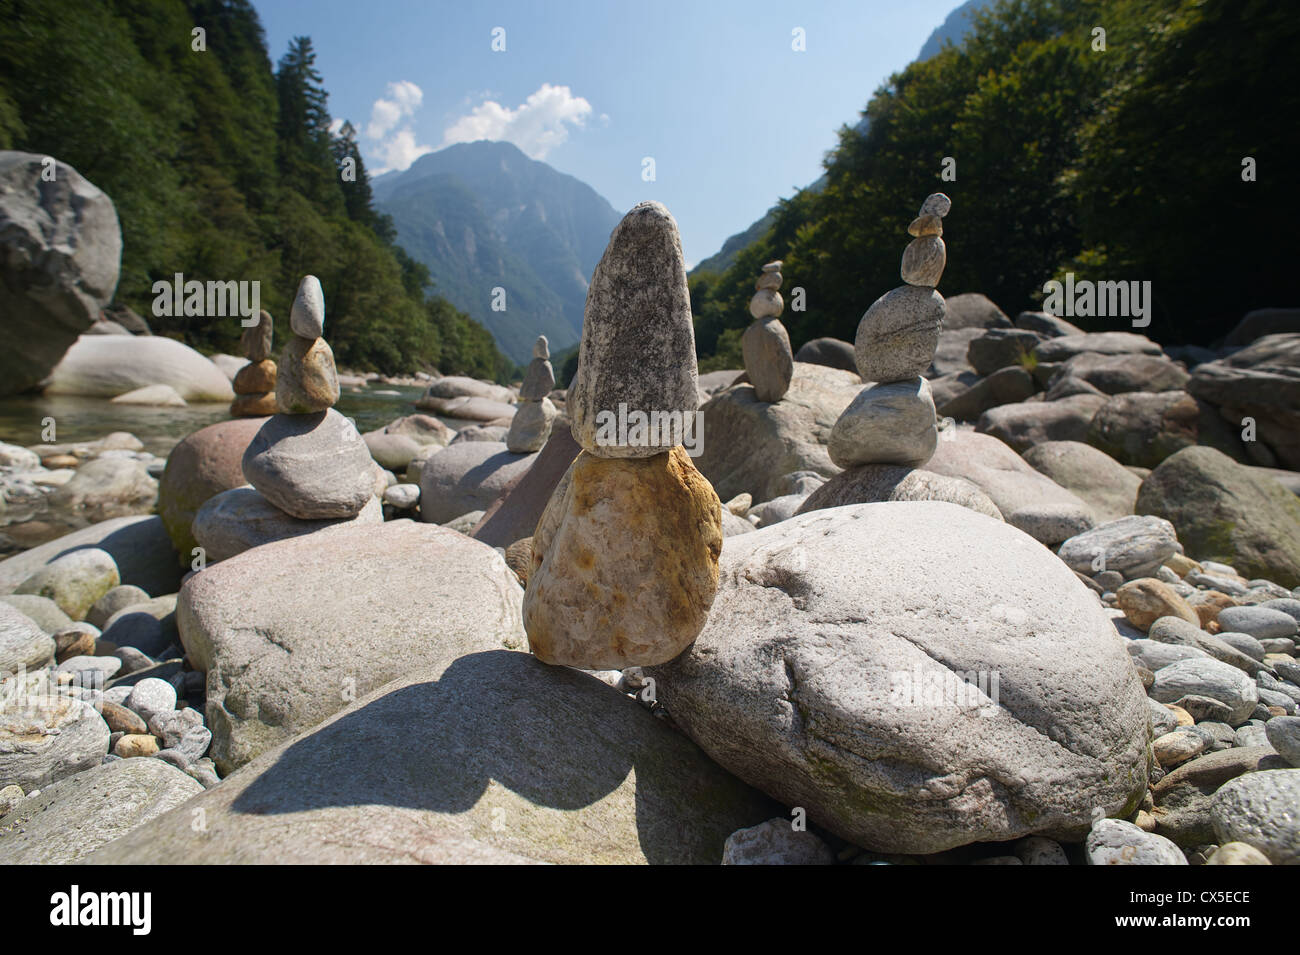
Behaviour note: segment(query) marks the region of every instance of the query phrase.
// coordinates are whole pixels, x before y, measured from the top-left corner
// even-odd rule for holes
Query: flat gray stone
[[[1259,701],[1255,681],[1240,670],[1218,660],[1194,658],[1173,663],[1156,672],[1155,682],[1149,692],[1152,699],[1171,703],[1186,695],[1206,696],[1224,703],[1230,710],[1229,724],[1236,726],[1248,719]]]
[[[213,564],[230,558],[249,549],[274,541],[311,534],[329,527],[351,524],[379,524],[383,521],[382,504],[373,495],[360,512],[350,518],[306,520],[293,517],[273,505],[254,488],[246,486],[216,494],[199,509],[192,526],[195,539],[204,549],[207,562]]]
[[[1086,574],[1095,573],[1099,570],[1115,570],[1128,580],[1150,576],[1179,549],[1174,525],[1161,518],[1146,515],[1123,517],[1094,527],[1063,542],[1057,553],[1070,568]]]
[[[873,385],[862,390],[840,416],[830,434],[828,450],[832,462],[841,467],[848,468],[866,464],[889,464],[919,467],[925,464],[934,452],[937,441],[935,408],[928,381],[920,376],[906,381],[894,381]]]
[[[1300,865],[1300,813],[1295,809],[1300,803],[1300,769],[1274,769],[1250,773],[1228,782],[1215,794],[1211,807],[1213,825],[1220,842],[1243,842],[1262,852],[1275,865]]]
[[[245,477],[269,502],[291,516],[307,520],[355,517],[376,494],[375,468],[366,444],[350,421],[331,408],[323,412],[301,415],[273,415],[261,428],[244,453],[242,465]]]

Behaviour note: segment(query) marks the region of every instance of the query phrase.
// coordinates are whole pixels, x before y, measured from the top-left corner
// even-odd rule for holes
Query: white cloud
[[[379,141],[371,150],[380,159],[381,167],[375,170],[376,175],[394,169],[403,170],[422,155],[433,151],[433,147],[419,143],[409,121],[422,104],[423,94],[419,86],[411,81],[404,80],[387,84],[387,96],[374,101],[370,120],[365,131],[367,138]]]
[[[542,160],[552,149],[567,141],[570,127],[583,128],[593,108],[585,98],[574,96],[569,87],[544,83],[539,89],[527,97],[526,101],[513,109],[489,99],[476,106],[467,114],[456,119],[445,131],[442,145],[481,140],[507,141],[513,143],[531,158]]]

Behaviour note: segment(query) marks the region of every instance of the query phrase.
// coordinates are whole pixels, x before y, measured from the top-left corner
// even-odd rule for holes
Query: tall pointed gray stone
[[[609,441],[610,424],[625,415],[690,414],[698,409],[697,366],[685,264],[676,223],[666,208],[658,202],[642,202],[629,212],[615,229],[603,257],[595,269],[587,298],[578,366],[567,400],[575,440],[584,448],[601,457],[648,457],[668,450],[673,443],[658,443],[663,436],[658,428],[636,447]]]

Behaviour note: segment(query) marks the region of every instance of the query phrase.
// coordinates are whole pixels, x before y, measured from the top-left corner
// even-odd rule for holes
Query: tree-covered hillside
[[[153,282],[178,274],[201,281],[260,280],[262,301],[286,335],[289,306],[301,275],[312,272],[322,281],[327,303],[327,334],[341,366],[396,373],[434,366],[446,372],[503,378],[513,370],[486,330],[430,292],[429,272],[394,245],[392,223],[375,211],[368,178],[349,123],[334,130],[309,39],[297,38],[272,70],[259,18],[247,0],[91,0],[54,4],[31,0],[0,0],[0,147],[51,155],[70,164],[113,199],[123,228],[124,252],[117,298],[149,319],[155,331],[209,351],[236,349],[241,327],[234,319],[151,316]],[[194,28],[203,29],[205,50],[194,50]],[[355,161],[355,180],[342,176],[347,159]]]
[[[864,111],[870,122],[865,136],[846,126],[826,163],[828,186],[819,193],[806,190],[781,203],[770,230],[721,275],[698,274],[691,282],[699,351],[706,367],[739,367],[739,335],[750,319],[745,308],[763,261],[784,258],[785,290],[805,288],[807,310],[783,315],[794,345],[825,334],[851,340],[862,313],[878,295],[901,283],[898,270],[908,223],[925,194],[944,190],[954,201],[944,229],[950,257],[940,290],[945,294],[982,291],[1007,310],[1039,307],[1045,282],[1073,271],[1078,279],[1151,281],[1154,317],[1146,333],[1165,343],[1205,343],[1222,335],[1249,308],[1297,304],[1289,266],[1293,253],[1293,160],[1300,152],[1300,69],[1293,51],[1300,47],[1300,21],[1286,5],[1263,0],[1003,0],[975,18],[975,27],[963,46],[911,65],[878,90]],[[1129,328],[1126,319],[1081,319],[1077,323],[1097,329]],[[944,157],[955,159],[956,181],[940,179]],[[1256,181],[1243,181],[1243,159],[1255,160]],[[1096,49],[1096,28],[1105,29],[1105,50]]]

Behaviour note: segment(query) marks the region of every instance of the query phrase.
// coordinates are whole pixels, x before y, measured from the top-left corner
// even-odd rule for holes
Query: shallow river
[[[196,404],[183,408],[161,408],[114,404],[107,398],[27,395],[0,399],[0,441],[27,446],[45,442],[42,433],[44,419],[53,417],[56,430],[53,444],[97,439],[113,431],[125,431],[136,435],[151,453],[165,457],[179,440],[197,429],[229,417],[229,404]],[[421,388],[379,384],[373,387],[344,388],[336,409],[354,420],[359,431],[364,432],[380,428],[399,416],[415,413],[414,402],[423,393]],[[473,422],[442,418],[452,429],[461,429]]]

